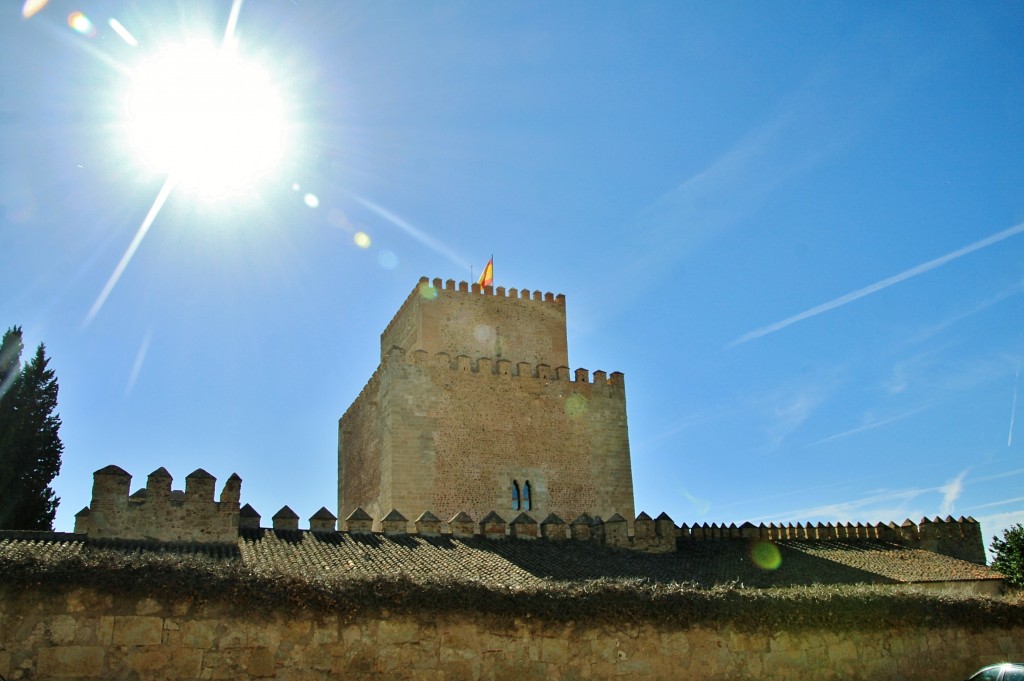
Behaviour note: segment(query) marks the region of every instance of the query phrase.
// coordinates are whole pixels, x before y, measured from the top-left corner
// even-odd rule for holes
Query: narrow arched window
[[[518,482],[514,480],[512,487],[512,510],[517,511],[521,510],[521,503],[520,488]]]
[[[523,486],[521,500],[522,498],[522,510],[527,511],[532,510],[532,504],[531,485],[529,481],[526,481]]]

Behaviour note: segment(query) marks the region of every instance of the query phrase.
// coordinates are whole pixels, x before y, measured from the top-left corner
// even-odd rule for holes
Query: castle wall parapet
[[[567,539],[566,524],[560,517],[553,513],[551,513],[539,524],[540,534],[541,538],[557,541]]]
[[[423,350],[410,351],[393,345],[385,354],[384,359],[345,414],[352,411],[368,392],[372,392],[380,378],[381,370],[388,367],[406,365],[427,368],[447,369],[455,373],[468,373],[486,376],[534,379],[545,381],[565,381],[573,383],[624,388],[624,374],[618,371],[609,373],[602,370],[594,370],[592,378],[589,370],[585,368],[572,369],[562,366],[554,368],[542,363],[534,365],[528,362],[512,362],[508,360],[483,357],[473,358],[463,354],[453,357],[445,352],[430,354]]]
[[[385,536],[393,536],[407,533],[408,521],[397,509],[392,509],[381,521],[382,530]]]
[[[513,519],[509,525],[510,536],[522,539],[534,539],[538,538],[539,529],[538,524],[527,512],[521,512],[517,517]]]
[[[544,292],[536,290],[488,286],[482,288],[476,283],[471,284],[465,281],[445,280],[438,278],[431,280],[427,277],[423,276],[389,322],[381,336],[383,338],[389,334],[410,306],[420,299],[434,299],[441,291],[472,296],[513,299],[565,306],[565,296],[561,293]]]
[[[464,538],[468,538],[474,536],[475,532],[475,525],[471,516],[465,512],[459,512],[448,523],[450,532],[453,537]]]
[[[484,516],[479,525],[479,534],[489,538],[498,538],[506,536],[506,522],[500,515],[493,511]]]
[[[492,539],[510,538],[592,542],[614,547],[657,553],[684,550],[689,541],[800,541],[831,542],[882,541],[931,551],[981,564],[985,561],[969,551],[952,549],[949,540],[966,545],[981,544],[980,526],[974,518],[924,518],[919,524],[907,520],[900,524],[826,523],[753,524],[749,523],[676,525],[665,512],[654,519],[642,511],[633,521],[633,534],[628,534],[628,523],[621,515],[615,514],[607,519],[582,514],[568,524],[556,515],[550,514],[540,523],[527,513],[521,512],[510,523],[494,510],[476,522],[466,511],[458,513],[445,525],[432,513],[426,510],[417,521],[412,534],[461,538],[480,537]],[[382,520],[385,535],[407,534],[408,521],[395,510]],[[369,532],[374,519],[358,508],[348,520],[350,532]]]
[[[322,532],[326,533],[335,532],[337,517],[325,507],[321,507],[309,520],[310,524],[310,530],[314,532]]]
[[[298,530],[298,526],[299,516],[289,506],[285,505],[272,517],[273,527],[274,530]]]
[[[445,524],[429,510],[420,514],[414,524],[394,508],[381,519],[381,533],[386,536],[412,535],[474,538],[592,542],[607,546],[653,553],[686,550],[687,543],[714,541],[789,541],[842,542],[879,541],[930,551],[984,565],[985,555],[980,525],[973,517],[923,518],[918,524],[908,519],[899,524],[829,523],[712,524],[676,525],[665,512],[654,519],[642,511],[631,524],[617,512],[606,520],[583,513],[568,524],[552,512],[539,524],[529,513],[521,512],[509,523],[495,510],[476,521],[468,512],[458,512]],[[239,528],[260,528],[261,515],[248,504],[239,509],[241,480],[235,473],[227,479],[218,502],[213,499],[216,479],[201,468],[188,475],[184,492],[171,490],[172,476],[162,467],[149,475],[146,487],[129,496],[131,475],[113,464],[95,472],[92,503],[77,514],[75,532],[92,538],[153,539],[163,541],[236,542]],[[345,531],[355,534],[372,534],[375,518],[358,507],[345,520]],[[309,531],[321,534],[336,533],[337,518],[323,506],[309,520]],[[299,516],[286,505],[272,517],[273,530],[292,531],[299,529]]]
[[[419,534],[425,536],[439,536],[441,533],[441,522],[439,518],[430,511],[426,511],[415,521],[416,531]]]
[[[240,518],[239,500],[242,480],[237,474],[232,474],[225,483],[219,501],[214,500],[216,478],[200,468],[186,476],[185,492],[171,490],[172,477],[164,467],[159,468],[148,476],[147,485],[129,496],[132,475],[117,466],[111,465],[95,471],[91,504],[76,516],[75,532],[94,538],[150,539],[163,541],[236,542]]]
[[[980,564],[986,564],[984,544],[979,523],[972,517],[954,519],[951,515],[946,518],[923,518],[918,524],[906,518],[899,526],[895,522],[871,524],[855,523],[811,523],[755,525],[748,522],[739,527],[707,523],[681,526],[678,534],[681,542],[733,539],[758,539],[768,541],[852,541],[869,540],[895,543],[911,548],[921,549]]]

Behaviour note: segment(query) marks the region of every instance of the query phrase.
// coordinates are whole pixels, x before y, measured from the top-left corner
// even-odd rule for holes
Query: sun
[[[286,128],[283,103],[267,72],[254,63],[243,60],[234,50],[203,44],[186,44],[164,50],[134,70],[126,99],[127,129],[135,154],[152,170],[168,174],[177,186],[216,196],[248,187],[257,179],[273,170],[281,159],[285,148]]]

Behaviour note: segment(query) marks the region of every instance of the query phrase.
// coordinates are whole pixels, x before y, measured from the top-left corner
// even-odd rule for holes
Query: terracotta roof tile
[[[0,555],[9,551],[29,551],[43,557],[100,548],[206,554],[214,559],[241,560],[252,567],[305,576],[314,573],[360,577],[403,574],[421,578],[458,578],[500,586],[531,586],[553,581],[579,581],[593,579],[644,579],[659,582],[683,582],[706,586],[735,582],[752,588],[820,584],[888,584],[1000,579],[1001,575],[987,567],[930,552],[879,541],[819,541],[791,540],[776,542],[780,560],[774,569],[760,568],[751,555],[752,540],[680,541],[678,553],[650,554],[612,548],[585,541],[558,542],[436,536],[329,533],[261,528],[240,530],[237,545],[86,539],[80,534],[42,532],[0,532]]]

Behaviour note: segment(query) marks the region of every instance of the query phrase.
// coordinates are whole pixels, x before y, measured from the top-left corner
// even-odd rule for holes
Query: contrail
[[[829,436],[804,445],[804,448],[811,447],[848,436],[887,425],[910,417],[933,406],[929,404],[908,411],[893,417],[870,423]]]
[[[173,177],[169,176],[160,190],[151,207],[121,259],[98,297],[89,312],[84,322],[84,326],[88,326],[104,305],[106,300],[115,287],[124,271],[162,208],[174,186]]]
[[[842,306],[939,267],[951,261],[1024,232],[1024,223],[1021,223],[952,252],[860,289],[839,297],[778,322],[765,326],[738,337],[725,347],[730,348],[778,331],[788,326]]]
[[[1008,447],[1012,446],[1012,439],[1018,390],[1018,382],[1020,370],[1020,363],[1018,362],[1015,375],[1014,389],[1011,410],[1011,416],[1009,428],[1008,441],[1007,445]]]

